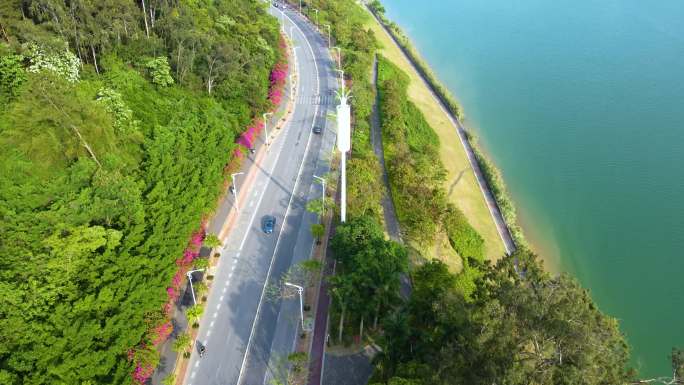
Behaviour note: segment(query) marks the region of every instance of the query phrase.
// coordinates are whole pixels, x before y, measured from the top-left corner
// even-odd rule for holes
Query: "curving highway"
[[[265,283],[277,281],[290,266],[310,257],[314,243],[309,227],[318,220],[316,216],[305,210],[306,202],[321,196],[321,186],[313,181],[313,176],[327,173],[335,139],[334,125],[325,118],[333,110],[335,101],[334,94],[338,84],[326,41],[316,33],[313,27],[296,13],[271,8],[271,13],[281,21],[287,34],[293,33],[297,72],[299,76],[297,99],[290,120],[273,139],[264,157],[255,166],[258,170],[254,179],[244,188],[238,216],[225,244],[200,326],[198,341],[206,346],[206,353],[202,358],[193,350],[184,381],[185,385],[261,385],[270,383],[272,379],[282,380],[287,355],[293,351],[300,324],[298,299],[274,300],[265,299]],[[276,225],[272,234],[265,234],[261,229],[262,218],[267,215],[276,217]],[[312,133],[314,125],[324,128],[321,134]]]

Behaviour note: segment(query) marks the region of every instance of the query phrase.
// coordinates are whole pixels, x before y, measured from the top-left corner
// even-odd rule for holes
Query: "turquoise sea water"
[[[429,0],[383,0],[388,16],[402,26],[440,78],[462,102],[469,126],[477,131],[485,147],[502,171],[518,207],[527,234],[540,249],[558,260],[559,267],[577,277],[606,312],[619,319],[633,349],[634,364],[644,376],[670,374],[668,356],[673,345],[684,347],[684,150],[684,2],[680,0],[572,0]]]

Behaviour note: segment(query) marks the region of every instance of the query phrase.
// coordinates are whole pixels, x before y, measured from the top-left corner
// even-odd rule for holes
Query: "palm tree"
[[[191,344],[191,339],[189,334],[188,333],[184,333],[179,335],[173,343],[172,347],[174,351],[178,353],[182,353],[184,357],[190,348]]]
[[[202,315],[204,310],[202,306],[199,304],[197,304],[190,307],[186,310],[186,315],[189,319],[194,321],[193,323],[193,327],[195,327],[199,326],[199,319],[200,319]]]
[[[208,248],[213,248],[217,247],[222,246],[222,243],[218,237],[214,234],[209,234],[205,237],[204,242],[205,246],[210,247]]]
[[[312,224],[311,227],[311,232],[313,237],[317,239],[317,243],[320,243],[320,239],[325,235],[325,226],[322,224]]]

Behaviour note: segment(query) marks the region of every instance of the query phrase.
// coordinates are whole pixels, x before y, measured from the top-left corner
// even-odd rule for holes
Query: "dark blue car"
[[[262,222],[262,229],[264,233],[269,234],[273,233],[276,223],[276,218],[272,216],[268,215],[263,217]]]

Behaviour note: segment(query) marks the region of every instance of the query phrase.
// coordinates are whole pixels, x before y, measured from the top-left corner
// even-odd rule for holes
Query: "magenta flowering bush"
[[[287,52],[287,46],[285,40],[281,37],[279,43],[279,47],[281,54],[281,61],[277,63],[272,70],[270,76],[270,81],[269,94],[268,98],[275,109],[282,101],[283,93],[288,73]]]
[[[288,72],[288,64],[285,62],[281,62],[276,64],[272,71],[271,70],[270,79],[271,85],[281,85],[285,84]]]
[[[139,349],[132,349],[128,351],[128,359],[133,361],[135,368],[132,374],[133,383],[142,385],[146,383],[152,375],[159,361],[160,353],[153,347],[155,346],[149,347],[144,344]]]
[[[254,121],[240,136],[236,142],[241,145],[247,149],[254,148],[254,141],[256,137],[260,134],[264,127],[264,123],[261,121]]]
[[[145,384],[152,375],[154,371],[155,366],[149,363],[143,364],[142,363],[137,365],[134,371],[133,375],[133,379],[134,383],[141,384]]]
[[[164,342],[173,331],[173,326],[171,321],[167,320],[167,321],[159,325],[153,329],[153,339],[152,341],[153,345],[157,346]]]
[[[282,101],[282,91],[279,89],[272,89],[269,93],[269,100],[275,105],[279,105]]]

